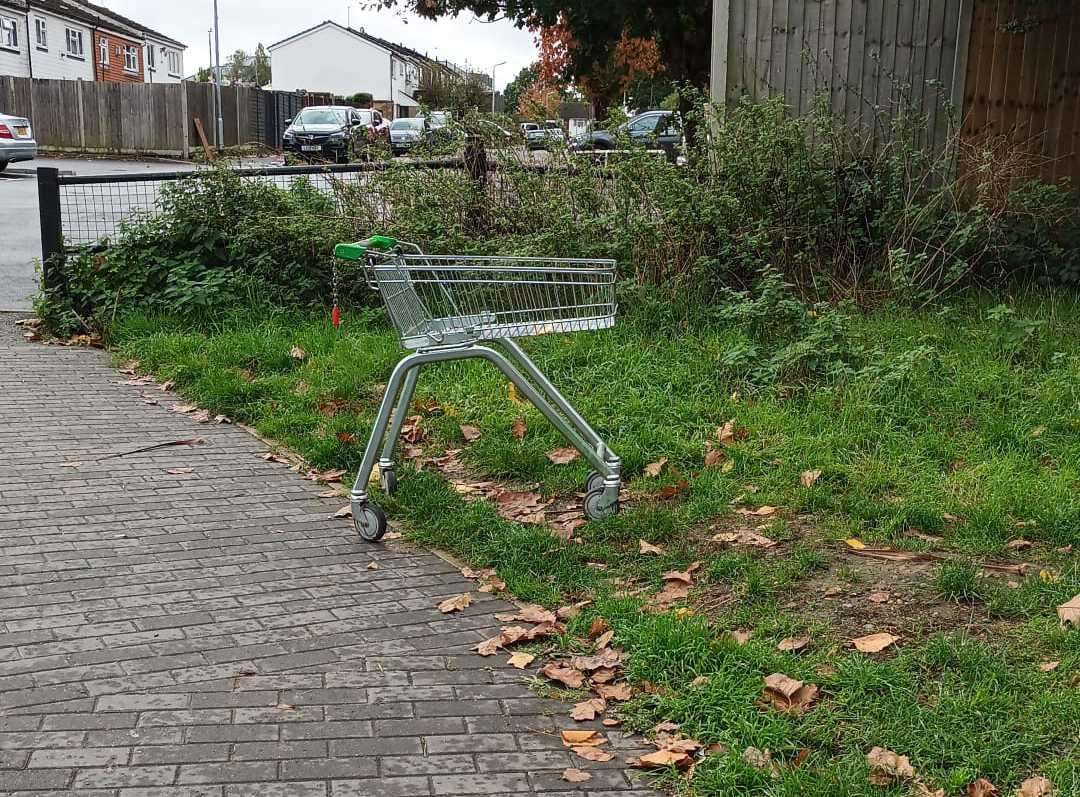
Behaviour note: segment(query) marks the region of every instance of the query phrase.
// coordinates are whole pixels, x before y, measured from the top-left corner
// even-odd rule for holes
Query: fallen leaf
[[[690,585],[683,582],[673,580],[665,582],[664,588],[649,599],[648,603],[649,607],[655,611],[663,611],[669,608],[675,603],[688,597],[689,595]]]
[[[559,682],[572,689],[581,688],[584,684],[585,678],[582,672],[574,668],[567,665],[554,662],[550,662],[542,667],[539,673],[552,680]]]
[[[992,782],[985,778],[979,778],[966,786],[964,792],[965,797],[997,797],[1001,794],[998,789]]]
[[[527,427],[523,418],[519,416],[515,420],[512,425],[512,435],[518,440],[523,440],[527,432]]]
[[[691,761],[690,755],[684,752],[662,749],[655,752],[640,756],[631,763],[632,766],[645,769],[670,767],[683,768],[689,765]]]
[[[813,487],[822,476],[822,470],[806,470],[800,476],[800,481],[803,486],[807,488]]]
[[[348,506],[343,507],[329,517],[331,519],[347,519],[353,517],[352,508]]]
[[[664,486],[659,493],[659,497],[664,500],[670,500],[680,495],[689,489],[689,483],[684,479],[680,479],[676,484]]]
[[[744,545],[766,549],[774,547],[779,543],[771,539],[748,529],[742,529],[732,532],[724,532],[716,534],[712,537],[712,541],[730,544]]]
[[[569,447],[556,449],[547,454],[549,461],[557,465],[563,465],[568,464],[578,459],[580,455],[576,448]]]
[[[194,468],[173,468],[168,470],[167,468],[166,473],[170,475],[183,475],[190,474],[194,472]]]
[[[665,551],[660,547],[652,544],[643,539],[639,539],[639,553],[646,555],[664,555]]]
[[[720,449],[711,448],[707,450],[704,460],[705,467],[709,468],[714,467],[727,459],[727,455]]]
[[[613,754],[599,749],[592,746],[578,747],[571,748],[573,753],[583,759],[595,762],[602,763],[610,761],[614,758]]]
[[[596,686],[596,691],[603,699],[617,702],[626,701],[633,697],[630,687],[626,682],[615,684],[604,684]]]
[[[563,744],[567,747],[586,746],[590,746],[602,743],[603,737],[595,730],[575,730],[567,729],[560,732]]]
[[[307,354],[301,347],[297,346],[293,346],[290,350],[289,354],[291,358],[301,361],[307,358]]]
[[[608,648],[603,648],[596,655],[588,656],[579,655],[571,657],[570,666],[584,672],[593,672],[603,669],[611,669],[619,667],[622,663],[623,655],[621,651]]]
[[[609,630],[609,623],[602,617],[595,617],[592,621],[589,628],[588,633],[589,638],[595,639],[604,634]]]
[[[83,463],[80,461],[69,461],[61,464],[62,467],[71,468],[77,469],[81,467]]]
[[[780,673],[775,673],[764,678],[765,686],[762,697],[764,701],[777,710],[789,714],[798,715],[809,709],[817,698],[818,689],[816,685],[804,683]]]
[[[438,604],[438,609],[443,613],[447,614],[462,611],[472,603],[472,599],[470,593],[465,593],[444,600]]]
[[[1016,793],[1016,797],[1051,797],[1054,791],[1052,783],[1047,779],[1041,776],[1033,776],[1023,781]]]
[[[756,509],[740,508],[736,510],[737,513],[746,516],[766,517],[774,515],[778,511],[776,507],[766,505]]]
[[[478,439],[481,435],[481,431],[476,426],[468,425],[461,425],[460,430],[464,439],[468,444]]]
[[[1045,673],[1052,672],[1057,669],[1060,665],[1060,661],[1045,661],[1040,663],[1038,667],[1040,671]]]
[[[643,472],[648,476],[654,478],[658,477],[668,462],[667,458],[662,458],[654,462],[646,465]]]
[[[721,445],[730,446],[737,442],[745,440],[749,438],[749,430],[740,427],[736,427],[734,420],[730,420],[717,430],[716,435]]]
[[[1016,551],[1024,551],[1033,547],[1033,543],[1031,541],[1021,538],[1011,540],[1011,541],[1005,545],[1005,549]]]
[[[611,718],[606,718],[601,720],[601,724],[606,727],[618,727],[622,725],[622,721],[617,719]]]
[[[596,649],[603,650],[609,646],[614,637],[614,630],[609,630],[596,639]]]
[[[777,768],[771,758],[771,754],[768,749],[762,750],[752,746],[746,748],[743,752],[742,757],[745,762],[751,766],[760,769],[771,769],[775,772]]]
[[[783,652],[799,652],[809,644],[810,640],[810,636],[803,636],[799,637],[789,637],[784,639],[777,645],[777,649]]]
[[[579,783],[586,782],[592,779],[592,775],[589,773],[579,769],[573,768],[568,768],[563,771],[562,776],[562,780],[572,783]]]
[[[537,658],[533,655],[525,652],[518,651],[511,654],[508,660],[509,665],[517,669],[525,669]]]
[[[862,541],[856,538],[849,538],[844,541],[848,547],[857,550],[864,550],[868,547]]]
[[[591,721],[606,710],[606,701],[602,698],[594,698],[577,703],[570,712],[570,717],[576,721]]]
[[[1065,628],[1070,625],[1080,627],[1080,594],[1058,607],[1057,611],[1060,621],[1061,627]]]
[[[508,385],[507,392],[509,401],[513,404],[520,405],[525,403],[521,397],[514,383],[510,382]]]
[[[688,570],[686,571],[671,571],[665,572],[662,576],[662,580],[666,582],[671,581],[681,582],[689,585],[693,583],[693,570]]]
[[[868,594],[866,599],[872,603],[879,604],[887,603],[891,597],[889,592],[883,591],[876,591]]]
[[[731,636],[737,645],[742,646],[746,644],[753,635],[753,631],[745,629],[736,629],[731,632]]]
[[[181,414],[187,414],[195,412],[198,408],[197,405],[185,404],[176,404],[169,408],[169,412]]]
[[[872,784],[880,786],[887,786],[894,780],[911,780],[915,778],[915,772],[907,756],[901,756],[894,752],[881,747],[874,747],[866,756],[866,761],[870,769],[869,780]]]
[[[366,570],[374,571],[380,569],[380,565],[375,561],[371,561],[367,566]]]
[[[886,632],[881,632],[865,636],[852,640],[852,643],[859,652],[872,654],[880,652],[890,647],[897,642],[901,638]]]

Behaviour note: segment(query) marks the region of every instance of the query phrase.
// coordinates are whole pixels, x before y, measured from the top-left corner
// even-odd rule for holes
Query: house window
[[[19,46],[18,25],[16,20],[8,17],[0,17],[0,47],[17,50]]]
[[[67,27],[66,32],[66,51],[69,56],[80,59],[85,58],[84,47],[83,32],[76,30]]]
[[[178,51],[170,50],[166,52],[166,54],[168,71],[170,75],[179,76],[182,70],[180,53]]]
[[[124,59],[124,69],[130,72],[134,72],[138,71],[139,66],[138,47],[134,45],[124,45],[123,51]]]
[[[102,37],[99,40],[99,62],[101,66],[108,67],[110,63],[108,38]]]
[[[155,71],[157,63],[156,60],[156,52],[154,46],[151,44],[147,44],[147,66],[150,71]]]
[[[45,19],[41,18],[35,18],[35,30],[36,44],[39,49],[47,50],[48,46],[47,23]]]

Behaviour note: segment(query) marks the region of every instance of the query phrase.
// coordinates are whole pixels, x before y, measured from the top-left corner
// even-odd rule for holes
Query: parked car
[[[560,122],[556,120],[547,120],[542,125],[538,124],[535,128],[525,131],[526,146],[530,150],[548,149],[554,144],[566,143],[566,134]]]
[[[427,117],[429,125],[432,129],[438,129],[447,126],[451,121],[451,115],[449,111],[441,110],[443,111],[432,111],[427,114]]]
[[[361,146],[388,134],[388,127],[380,113],[372,109],[356,109],[344,106],[314,106],[303,109],[294,119],[287,120],[287,128],[283,136],[283,148],[304,158],[327,157],[339,162],[348,162],[350,158]]]
[[[508,146],[514,142],[515,138],[514,134],[492,121],[485,119],[477,119],[477,125],[476,132],[483,140],[485,144],[498,148]]]
[[[432,129],[426,118],[422,117],[407,117],[395,119],[391,124],[389,133],[392,153],[396,156],[401,155],[415,148],[431,135]]]
[[[0,173],[11,163],[35,159],[37,152],[37,144],[33,136],[32,128],[29,120],[23,117],[12,116],[0,113]]]
[[[649,111],[637,115],[613,131],[595,130],[574,144],[576,149],[593,150],[610,150],[618,148],[620,138],[628,138],[631,143],[664,150],[673,161],[676,149],[682,144],[682,135],[677,126],[675,114],[670,111]]]

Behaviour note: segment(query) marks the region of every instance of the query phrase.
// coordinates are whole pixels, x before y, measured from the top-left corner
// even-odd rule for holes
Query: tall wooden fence
[[[201,145],[196,133],[195,118],[200,119],[211,145],[215,145],[216,117],[211,83],[135,84],[20,78],[0,76],[0,106],[6,113],[30,117],[39,146],[47,151],[119,154],[147,154],[186,158]],[[254,145],[279,148],[286,120],[308,105],[332,102],[330,95],[274,92],[242,87],[222,87],[223,147]]]
[[[926,112],[929,120],[928,147],[941,148],[950,130],[950,110],[961,122],[964,139],[975,141],[1002,134],[1030,152],[1026,172],[1047,178],[1080,177],[1080,5],[1073,0],[713,0],[712,95],[717,99],[782,97],[794,114],[807,114],[819,97],[826,97],[833,115],[854,128],[870,129],[902,106],[901,99]]]

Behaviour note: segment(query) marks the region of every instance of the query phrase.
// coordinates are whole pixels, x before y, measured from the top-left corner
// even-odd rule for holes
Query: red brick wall
[[[95,80],[102,81],[142,83],[144,79],[144,49],[139,41],[127,38],[111,32],[96,30],[93,37],[92,55],[95,66]],[[125,60],[123,49],[129,46],[134,46],[136,54],[136,71],[125,70]],[[108,52],[108,64],[102,64],[101,49],[101,40],[106,39]]]

